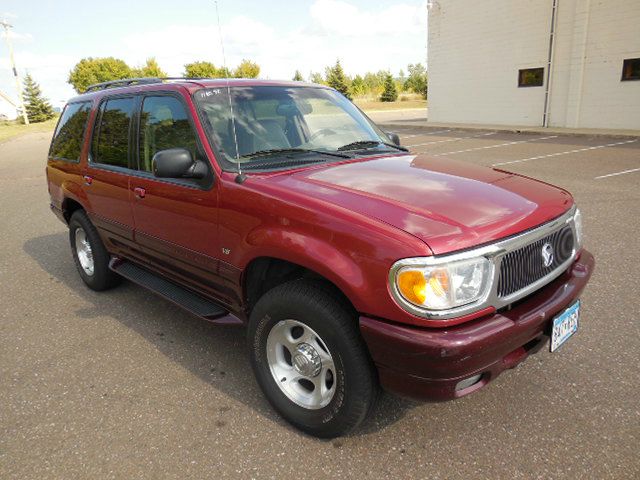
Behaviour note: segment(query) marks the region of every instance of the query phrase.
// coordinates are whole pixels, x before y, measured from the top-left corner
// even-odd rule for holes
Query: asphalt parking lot
[[[371,420],[352,436],[324,442],[299,433],[277,417],[259,391],[249,368],[242,329],[213,327],[129,282],[107,293],[94,293],[83,286],[71,259],[65,227],[49,211],[44,169],[49,134],[32,134],[0,145],[0,185],[2,189],[0,247],[0,479],[144,478],[442,478],[640,479],[640,396],[640,326],[638,293],[640,289],[640,139],[523,134],[411,127],[391,127],[411,150],[484,165],[492,165],[562,186],[573,193],[583,212],[587,247],[596,255],[597,269],[583,296],[581,327],[577,335],[554,354],[542,351],[480,391],[455,402],[422,404],[384,395]]]

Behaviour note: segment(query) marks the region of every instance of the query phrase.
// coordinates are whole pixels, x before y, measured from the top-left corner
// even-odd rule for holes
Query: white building
[[[428,65],[429,79],[429,122],[615,129],[640,129],[640,0],[430,0],[429,5]]]

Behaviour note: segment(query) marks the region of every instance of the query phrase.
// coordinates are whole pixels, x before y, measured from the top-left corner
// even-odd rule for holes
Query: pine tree
[[[312,83],[319,84],[326,84],[326,82],[322,76],[322,74],[318,72],[310,72],[310,76],[309,76],[311,84]]]
[[[326,68],[326,78],[327,84],[341,93],[346,97],[351,100],[352,99],[347,81],[347,78],[343,70],[339,60],[337,60],[335,66]]]
[[[292,80],[295,81],[304,81],[304,79],[302,75],[299,70],[296,70],[294,76]]]
[[[43,122],[54,117],[54,113],[52,107],[48,101],[43,96],[39,86],[28,73],[24,79],[24,92],[25,108],[29,122],[34,123]]]
[[[364,80],[361,75],[356,75],[353,79],[351,86],[351,91],[354,96],[364,96],[367,92],[367,86]]]
[[[381,102],[392,102],[396,101],[398,97],[398,93],[396,85],[394,80],[391,74],[387,73],[384,83],[384,90],[380,98]]]

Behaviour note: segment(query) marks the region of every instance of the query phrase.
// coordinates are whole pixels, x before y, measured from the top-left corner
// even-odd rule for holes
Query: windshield
[[[395,150],[388,137],[374,125],[348,100],[333,90],[319,87],[244,86],[229,88],[230,96],[226,87],[204,89],[195,92],[195,100],[210,139],[222,160],[222,167],[235,170],[239,162],[243,169],[264,169],[289,167],[300,164],[349,158],[366,149],[368,153]],[[235,116],[232,122],[231,105]]]

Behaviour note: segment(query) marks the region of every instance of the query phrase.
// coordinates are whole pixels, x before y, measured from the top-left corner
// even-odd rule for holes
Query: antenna
[[[227,74],[226,82],[227,92],[229,103],[234,141],[236,152],[236,159],[238,174],[236,178],[237,183],[242,183],[244,180],[241,169],[241,166],[239,158],[239,150],[236,129],[235,118],[230,90],[227,65],[222,32],[221,27],[218,5],[218,1],[214,0],[220,41],[222,52],[224,69]]]

